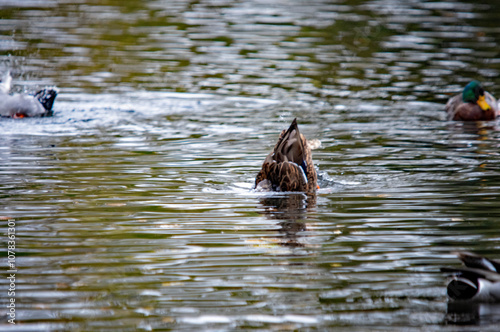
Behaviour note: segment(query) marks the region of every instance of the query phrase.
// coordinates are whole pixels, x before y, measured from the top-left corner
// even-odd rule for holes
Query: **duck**
[[[261,169],[256,177],[254,189],[258,191],[302,192],[309,193],[315,193],[318,188],[317,181],[317,174],[313,163],[311,150],[317,143],[310,144],[305,137],[300,132],[295,118],[288,129],[282,131],[274,148],[267,156],[264,161]]]
[[[500,302],[500,261],[486,258],[470,252],[457,252],[457,256],[462,261],[465,266],[458,268],[453,268],[449,267],[441,268],[441,272],[446,272],[453,273],[447,286],[447,294],[450,300],[454,301],[477,302]]]
[[[445,109],[448,115],[448,120],[463,121],[473,121],[492,120],[500,115],[498,107],[497,101],[491,94],[484,90],[479,81],[474,80],[466,85],[462,93],[449,99],[445,107]]]
[[[51,88],[43,89],[32,95],[16,93],[10,94],[12,78],[9,72],[7,72],[2,79],[0,86],[0,117],[20,118],[31,117],[39,117],[52,116],[53,112],[52,107],[58,92],[56,88]]]

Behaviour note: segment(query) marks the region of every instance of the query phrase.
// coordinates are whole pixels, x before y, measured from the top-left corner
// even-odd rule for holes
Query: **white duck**
[[[57,89],[53,88],[40,90],[35,95],[19,94],[20,93],[9,94],[11,86],[12,78],[9,72],[7,72],[2,79],[0,86],[0,117],[24,118],[25,117],[39,117],[50,116],[53,114],[52,107],[57,94]]]
[[[450,281],[447,287],[447,292],[448,296],[451,300],[458,301],[485,302],[500,302],[500,261],[488,259],[472,253],[466,252],[458,252],[457,255],[461,261],[466,265],[459,268],[446,267],[441,269],[442,272],[449,272],[453,273]]]

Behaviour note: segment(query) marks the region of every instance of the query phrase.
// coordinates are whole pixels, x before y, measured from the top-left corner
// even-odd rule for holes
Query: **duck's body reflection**
[[[272,195],[260,198],[260,203],[263,208],[264,214],[270,219],[279,221],[277,225],[279,226],[278,232],[281,235],[277,243],[284,246],[295,247],[304,247],[305,245],[301,239],[302,237],[300,233],[308,230],[307,213],[314,209],[316,205],[316,195],[308,195],[301,193],[288,193],[290,194]]]
[[[447,312],[445,320],[447,324],[466,325],[476,325],[483,326],[500,323],[500,303],[481,303],[459,302],[449,302],[447,308]]]

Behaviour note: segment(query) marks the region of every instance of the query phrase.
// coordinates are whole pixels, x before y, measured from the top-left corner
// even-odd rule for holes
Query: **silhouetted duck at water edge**
[[[445,107],[448,114],[448,119],[451,120],[475,121],[486,120],[492,120],[499,116],[499,113],[497,101],[492,95],[484,90],[478,81],[472,81],[464,88],[463,93],[450,98]]]
[[[27,117],[39,117],[50,116],[53,114],[52,107],[57,95],[57,90],[53,88],[44,89],[39,91],[34,95],[20,94],[19,93],[9,94],[11,86],[12,79],[9,73],[8,73],[3,76],[0,86],[0,117],[22,118]]]
[[[485,302],[500,302],[500,261],[488,259],[472,253],[466,252],[457,253],[459,259],[466,265],[459,268],[453,268],[449,267],[441,268],[442,272],[452,272],[451,280],[447,287],[447,294],[450,299],[456,301]]]
[[[317,175],[313,164],[311,152],[311,146],[303,135],[299,131],[296,119],[294,119],[288,130],[283,130],[272,152],[267,156],[255,181],[255,189],[267,191],[278,191],[303,192],[314,193],[317,188]]]

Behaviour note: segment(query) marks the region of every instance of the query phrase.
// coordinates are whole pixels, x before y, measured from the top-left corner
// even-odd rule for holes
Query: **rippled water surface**
[[[13,331],[258,330],[498,331],[500,308],[492,304],[458,309],[446,300],[446,275],[438,271],[442,265],[459,265],[452,251],[469,250],[500,259],[500,133],[497,121],[465,124],[444,121],[444,102],[472,79],[480,79],[491,93],[499,95],[500,6],[497,1],[308,1],[290,0],[268,1],[92,1],[0,1],[0,69],[14,76],[14,90],[32,92],[43,86],[59,87],[53,118],[0,119],[0,210],[2,257],[0,329]],[[323,143],[313,154],[322,187],[314,198],[298,194],[265,194],[252,191],[254,178],[281,131],[296,117],[305,136]],[[9,219],[16,227],[16,325],[8,324],[7,240]]]

